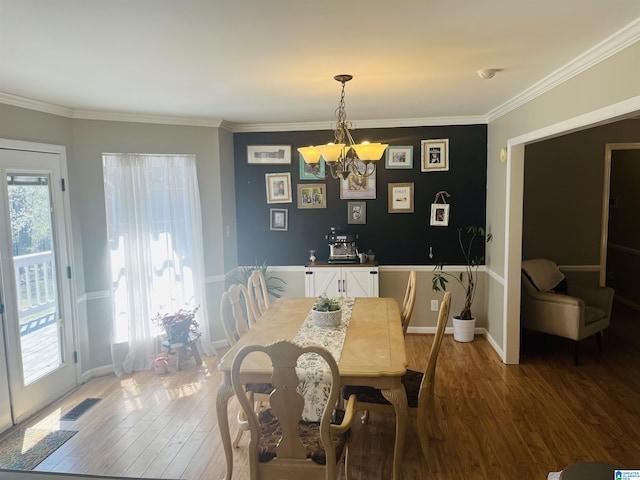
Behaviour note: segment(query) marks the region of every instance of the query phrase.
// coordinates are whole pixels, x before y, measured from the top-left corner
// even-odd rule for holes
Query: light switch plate
[[[439,301],[437,300],[431,300],[431,311],[438,311],[439,305]]]

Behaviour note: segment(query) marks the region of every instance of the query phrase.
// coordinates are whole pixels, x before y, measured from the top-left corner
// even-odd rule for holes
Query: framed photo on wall
[[[372,174],[364,177],[352,174],[351,174],[345,179],[340,177],[340,186],[341,184],[340,195],[341,199],[376,199],[376,173],[374,169]],[[364,172],[364,167],[360,170]]]
[[[273,165],[278,165],[291,164],[291,145],[247,145],[247,163],[250,164]]]
[[[270,230],[275,231],[288,231],[288,209],[270,208]]]
[[[414,182],[409,183],[392,183],[388,184],[388,213],[414,213]]]
[[[277,203],[292,203],[291,176],[290,172],[284,173],[275,173],[265,174],[266,186],[267,202],[268,204]]]
[[[413,168],[413,146],[388,146],[386,153],[385,167],[388,169],[409,169]]]
[[[316,164],[309,164],[305,163],[301,154],[299,154],[299,164],[300,180],[317,180],[325,178],[325,163],[323,158],[320,158],[320,161]]]
[[[450,205],[441,203],[435,203],[431,205],[431,209],[430,226],[448,226],[449,222],[449,211]]]
[[[348,201],[348,224],[366,224],[366,202],[354,201]]]
[[[449,139],[433,139],[429,140],[421,140],[421,172],[438,171],[445,171],[449,170]]]
[[[326,184],[297,184],[297,200],[299,209],[326,208]]]

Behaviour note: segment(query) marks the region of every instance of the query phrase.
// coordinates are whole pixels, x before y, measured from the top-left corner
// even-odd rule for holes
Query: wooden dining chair
[[[222,321],[224,331],[230,346],[234,345],[249,329],[255,322],[250,305],[249,295],[246,287],[242,284],[233,284],[223,294],[221,298],[220,314]],[[269,395],[273,389],[272,384],[252,383],[245,386],[245,395],[254,403],[254,407],[257,411],[261,408],[262,404],[269,401]],[[232,444],[236,449],[244,432],[248,430],[245,414],[241,411],[238,415],[238,429]]]
[[[230,346],[236,343],[241,336],[248,331],[250,327],[254,322],[253,312],[250,306],[249,294],[247,288],[242,284],[233,284],[222,295],[221,299],[220,314],[224,331],[228,342]]]
[[[256,320],[270,307],[270,297],[266,285],[266,281],[264,275],[261,270],[255,268],[249,277],[247,287],[249,294],[249,300],[253,315]]]
[[[440,306],[435,335],[431,347],[424,372],[408,370],[401,379],[406,391],[409,410],[409,417],[417,419],[417,430],[423,455],[427,459],[429,430],[434,438],[443,440],[443,434],[437,419],[435,409],[435,372],[437,360],[449,315],[451,298],[451,292],[445,292],[444,297]],[[372,387],[352,386],[345,386],[343,390],[344,399],[356,394],[358,410],[394,413],[394,408],[382,394],[381,390]]]
[[[410,322],[416,299],[417,285],[417,275],[416,271],[410,271],[407,285],[401,309],[401,320],[404,334],[406,335],[407,329]]]
[[[344,458],[346,479],[350,478],[347,460],[349,432],[356,413],[355,395],[348,399],[345,411],[339,411],[335,409],[340,393],[340,378],[337,363],[329,351],[317,345],[302,347],[288,341],[281,340],[266,346],[248,344],[238,351],[232,363],[231,374],[232,385],[248,421],[251,438],[249,445],[249,467],[251,479],[288,479],[323,480],[339,478],[339,464]],[[320,422],[301,421],[304,406],[304,398],[298,390],[300,380],[296,371],[297,359],[305,353],[315,353],[325,360],[331,373],[331,384]],[[244,387],[240,373],[244,359],[253,352],[264,352],[270,357],[273,368],[272,381],[274,387],[269,407],[256,412],[249,400],[243,393]],[[337,423],[331,423],[333,417]]]

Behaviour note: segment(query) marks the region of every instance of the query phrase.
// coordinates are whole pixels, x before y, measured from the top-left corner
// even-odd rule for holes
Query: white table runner
[[[307,421],[319,422],[329,394],[331,377],[328,365],[318,354],[305,354],[299,358],[296,370],[300,379],[300,390],[305,399],[305,404],[303,412],[303,419]],[[342,319],[340,325],[336,327],[319,327],[314,324],[310,312],[293,340],[296,344],[303,346],[318,345],[327,349],[338,363],[339,361],[350,320],[355,300],[354,298],[344,298],[342,302]]]

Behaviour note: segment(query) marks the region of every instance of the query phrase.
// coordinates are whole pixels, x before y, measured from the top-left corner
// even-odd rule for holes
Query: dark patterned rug
[[[60,420],[65,421],[74,421],[78,418],[90,408],[101,400],[100,398],[87,398],[80,403],[65,414],[66,415],[61,416]]]
[[[66,430],[51,430],[30,428],[17,430],[0,441],[0,468],[4,469],[23,470],[32,470],[74,435],[78,432],[74,431]]]

